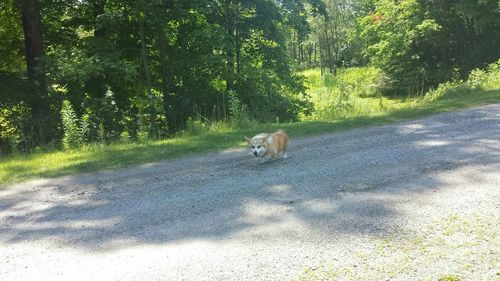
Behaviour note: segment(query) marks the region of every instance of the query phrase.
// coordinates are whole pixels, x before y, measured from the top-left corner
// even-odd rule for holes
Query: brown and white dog
[[[261,133],[257,135],[252,138],[245,137],[246,140],[251,150],[249,154],[252,154],[256,157],[268,157],[272,160],[276,159],[279,155],[287,159],[288,138],[287,134],[282,129],[281,128],[274,133],[270,134],[266,133]]]

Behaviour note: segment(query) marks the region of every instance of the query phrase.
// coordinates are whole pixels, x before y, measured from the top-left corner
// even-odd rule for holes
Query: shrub
[[[30,152],[33,147],[33,124],[31,116],[30,109],[22,103],[13,104],[11,103],[0,103],[0,153],[3,155],[8,155],[17,151]]]
[[[130,142],[131,138],[129,132],[127,131],[122,131],[120,134],[120,142],[126,143]]]
[[[340,69],[337,75],[327,74],[320,76],[319,70],[309,70],[304,72],[307,78],[310,94],[310,100],[314,106],[314,112],[310,118],[305,117],[302,119],[325,120],[334,120],[348,117],[357,114],[370,112],[374,110],[374,106],[364,101],[362,98],[371,97],[381,97],[380,89],[383,77],[382,72],[372,67],[361,67],[359,68]],[[383,102],[379,102],[375,106],[382,108]]]
[[[445,98],[451,95],[468,94],[473,92],[472,89],[475,88],[497,88],[500,84],[500,60],[495,63],[491,64],[484,70],[476,69],[472,70],[468,77],[467,81],[457,81],[441,83],[436,89],[429,91],[425,96],[423,100],[428,101]]]
[[[438,281],[460,281],[462,280],[458,277],[454,275],[451,275],[447,274],[449,275],[444,275],[440,277],[439,277]]]
[[[137,132],[137,141],[140,143],[145,143],[149,141],[149,132],[144,130],[141,130]]]
[[[74,149],[80,147],[83,143],[84,136],[81,124],[82,124],[77,117],[70,102],[66,99],[63,103],[61,111],[61,115],[64,133],[63,140],[63,145],[65,149]]]
[[[466,84],[467,85],[471,87],[479,87],[484,84],[488,77],[487,76],[485,71],[480,69],[476,69],[472,70],[467,79]]]
[[[472,70],[467,79],[466,84],[471,87],[493,88],[497,88],[500,83],[500,59],[494,63],[490,64],[485,70],[476,69]]]
[[[360,97],[376,97],[381,96],[380,87],[384,78],[382,72],[378,69],[374,67],[353,67],[353,68],[340,69],[337,79],[347,86],[351,87],[351,94]]]
[[[1,153],[6,155],[10,154],[15,150],[17,141],[18,141],[20,133],[14,125],[8,120],[7,111],[5,108],[0,111],[0,149]]]
[[[251,123],[250,117],[248,111],[247,106],[240,101],[234,92],[229,92],[229,113],[230,121],[232,126],[237,128],[241,128],[249,126]]]
[[[198,120],[189,117],[186,122],[186,128],[185,133],[189,134],[190,135],[200,135],[206,131],[208,131],[208,127],[205,123],[198,119]]]

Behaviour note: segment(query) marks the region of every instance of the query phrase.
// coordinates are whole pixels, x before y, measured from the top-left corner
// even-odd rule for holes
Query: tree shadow
[[[406,218],[394,206],[393,202],[438,189],[449,188],[450,184],[442,180],[441,175],[468,167],[476,167],[492,174],[500,168],[500,136],[499,117],[488,107],[471,114],[445,114],[437,117],[394,125],[294,140],[290,152],[291,158],[259,165],[241,149],[150,164],[114,171],[106,171],[93,174],[39,181],[29,185],[20,184],[0,191],[0,244],[15,244],[27,241],[49,240],[64,247],[74,247],[87,251],[107,251],[139,244],[162,244],[197,239],[220,240],[235,236],[257,236],[274,240],[276,235],[297,240],[305,231],[312,235],[383,235],[399,231],[397,221]],[[277,230],[271,233],[266,230],[269,226]],[[469,182],[482,179],[469,178]]]

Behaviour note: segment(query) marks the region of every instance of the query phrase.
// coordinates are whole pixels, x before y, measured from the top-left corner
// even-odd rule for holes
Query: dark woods
[[[157,0],[150,1],[113,0],[3,0],[0,6],[0,147],[3,155],[18,151],[30,152],[36,147],[75,147],[82,143],[138,140],[168,136],[184,129],[191,120],[220,121],[243,118],[260,122],[295,121],[313,109],[305,94],[305,87],[298,70],[315,67],[334,73],[338,68],[370,63],[384,70],[390,79],[388,86],[398,92],[417,93],[453,78],[462,78],[471,68],[480,67],[498,59],[500,42],[498,1],[354,0]],[[71,138],[67,138],[66,132],[72,132]]]

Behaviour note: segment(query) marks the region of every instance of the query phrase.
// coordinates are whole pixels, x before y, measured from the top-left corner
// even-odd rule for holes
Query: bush
[[[137,132],[137,141],[140,143],[144,143],[148,142],[150,138],[149,136],[149,132],[144,130],[141,130]]]
[[[467,82],[466,80],[466,85],[471,87],[492,88],[497,88],[500,83],[500,59],[494,63],[490,64],[485,70],[477,69],[472,70],[468,77]]]
[[[20,133],[17,129],[7,118],[7,110],[3,108],[0,112],[0,149],[2,153],[6,155],[11,154],[15,150],[17,141],[18,141]]]
[[[387,109],[382,100],[375,104],[365,102],[362,98],[373,97],[381,97],[381,89],[383,77],[381,70],[371,67],[354,68],[340,69],[336,75],[332,74],[326,74],[321,76],[319,70],[309,70],[304,72],[307,78],[310,94],[310,100],[314,106],[314,110],[311,117],[303,117],[304,120],[310,119],[317,120],[332,120],[341,119],[361,113],[368,113],[375,110],[374,106],[382,110]]]
[[[486,80],[487,80],[487,76],[485,71],[480,69],[475,69],[471,71],[466,82],[467,85],[474,88],[483,85]]]
[[[186,122],[186,128],[185,133],[189,134],[190,135],[200,135],[205,132],[208,131],[208,127],[205,123],[198,119],[198,120],[189,117]]]
[[[290,85],[283,85],[282,77],[272,72],[261,71],[257,71],[251,73],[239,80],[234,89],[241,104],[245,105],[250,119],[265,123],[272,122],[278,117],[281,120],[286,122],[293,121],[298,121],[300,116],[311,114],[312,106],[305,95],[305,89],[302,75],[293,75],[286,84]]]
[[[435,89],[430,91],[425,95],[424,100],[429,101],[445,98],[451,95],[468,94],[473,92],[472,89],[477,88],[482,88],[486,89],[491,88],[498,88],[500,85],[500,60],[490,65],[484,70],[476,69],[472,70],[468,77],[467,81],[460,81],[446,82],[441,84]]]
[[[492,47],[500,39],[498,15],[498,1],[430,1],[408,0],[373,0],[374,10],[357,20],[356,31],[353,40],[359,41],[363,48],[363,55],[369,59],[372,65],[381,69],[390,77],[394,93],[411,95],[422,94],[426,91],[446,81],[464,79],[469,72],[476,67],[498,59],[498,48]],[[471,83],[475,85],[482,84],[481,80],[472,79]],[[481,73],[475,72],[472,78],[482,78]],[[468,21],[474,19],[472,23]]]
[[[355,67],[351,68],[340,69],[337,79],[341,81],[346,86],[351,87],[351,94],[360,97],[376,97],[381,96],[380,87],[384,78],[382,72],[378,69],[374,67]]]
[[[33,128],[30,123],[31,119],[30,110],[21,103],[17,104],[4,103],[0,103],[0,151],[2,155],[9,155],[17,151],[29,152],[33,148],[31,131]]]
[[[79,147],[83,144],[84,136],[84,130],[82,130],[81,122],[80,122],[75,113],[71,104],[68,100],[64,100],[62,105],[61,114],[62,121],[64,134],[63,139],[63,145],[65,149],[74,149]]]
[[[120,142],[127,143],[131,141],[131,139],[130,135],[128,131],[124,131],[120,133]]]
[[[444,275],[440,277],[439,277],[438,281],[460,281],[462,280],[458,277],[454,275],[451,275],[447,274],[449,275]]]
[[[247,106],[241,103],[241,102],[235,94],[234,92],[230,92],[229,95],[229,114],[231,125],[232,126],[238,128],[243,128],[249,126],[251,123],[250,117],[249,115]]]

